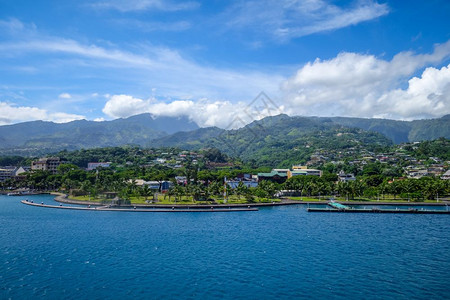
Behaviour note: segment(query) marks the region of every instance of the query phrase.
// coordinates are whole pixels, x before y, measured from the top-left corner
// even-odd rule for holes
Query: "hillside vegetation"
[[[263,160],[275,153],[279,162],[303,159],[310,154],[308,149],[334,147],[341,148],[354,147],[361,143],[371,144],[375,147],[388,145],[392,142],[397,143],[433,140],[443,137],[450,138],[450,115],[437,119],[409,121],[399,121],[380,119],[347,118],[291,117],[284,115],[268,117],[236,130],[226,130],[215,127],[201,128],[186,117],[152,117],[149,113],[122,119],[99,122],[83,120],[60,124],[50,122],[36,121],[4,126],[0,126],[0,155],[40,155],[58,151],[129,145],[136,145],[146,147],[163,147],[178,146],[188,149],[196,149],[204,147],[216,147],[229,154],[251,160],[255,154]]]

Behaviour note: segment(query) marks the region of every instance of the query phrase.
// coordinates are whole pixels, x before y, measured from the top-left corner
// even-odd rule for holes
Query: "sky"
[[[54,121],[59,123],[82,119],[98,121],[111,120],[148,112],[155,116],[187,116],[201,126],[236,127],[275,112],[304,116],[337,116],[407,120],[440,117],[450,113],[450,0],[409,1],[369,0],[211,0],[207,1],[185,0],[39,0],[0,0],[0,125],[36,120]]]

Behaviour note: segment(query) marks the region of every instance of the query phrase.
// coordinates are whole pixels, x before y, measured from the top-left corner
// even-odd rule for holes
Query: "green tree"
[[[236,190],[236,193],[240,201],[242,195],[245,195],[246,194],[248,189],[246,185],[241,181],[240,181],[238,185],[235,190]]]

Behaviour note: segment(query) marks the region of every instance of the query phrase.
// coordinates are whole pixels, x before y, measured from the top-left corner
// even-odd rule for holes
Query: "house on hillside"
[[[337,175],[338,175],[338,182],[344,182],[355,181],[356,179],[353,173],[346,174],[342,169]]]
[[[446,180],[450,180],[450,170],[447,170],[441,177],[441,179]]]
[[[101,167],[102,168],[109,168],[111,163],[112,162],[89,162],[86,170],[89,171],[94,170]]]

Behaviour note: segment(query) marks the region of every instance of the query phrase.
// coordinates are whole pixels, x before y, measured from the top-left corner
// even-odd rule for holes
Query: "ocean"
[[[53,204],[53,195],[22,197],[0,196],[0,299],[286,299],[450,299],[448,279],[450,272],[450,215],[368,214],[308,213],[303,205],[260,208],[257,212],[154,213],[62,210],[29,206],[19,203],[24,199]]]

